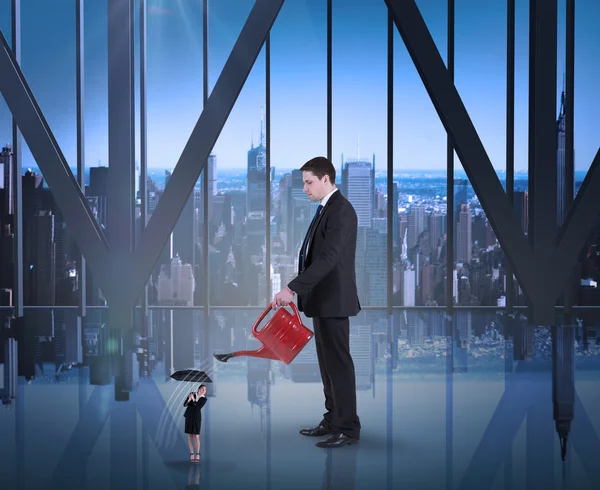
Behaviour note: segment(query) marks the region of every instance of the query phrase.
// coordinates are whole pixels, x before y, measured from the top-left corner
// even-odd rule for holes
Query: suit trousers
[[[317,354],[324,390],[326,412],[321,423],[325,427],[335,432],[340,432],[352,438],[359,439],[361,426],[357,413],[355,369],[349,346],[349,318],[313,318],[313,322]]]

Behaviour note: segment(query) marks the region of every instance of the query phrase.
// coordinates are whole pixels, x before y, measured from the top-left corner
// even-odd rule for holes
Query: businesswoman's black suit
[[[202,396],[196,401],[189,401],[187,397],[184,403],[184,407],[187,407],[184,414],[185,420],[185,433],[196,435],[200,434],[200,432],[202,417],[201,409],[203,408],[207,401],[206,397]]]
[[[326,433],[341,433],[350,438],[359,440],[361,426],[357,412],[355,370],[349,347],[349,317],[357,315],[361,308],[357,293],[355,269],[355,260],[358,222],[356,213],[352,205],[337,189],[329,198],[308,233],[309,246],[304,257],[301,247],[299,275],[287,286],[297,294],[298,307],[308,317],[313,317],[317,355],[324,388],[326,412],[320,424],[321,432],[314,430],[305,432],[305,435],[320,435]]]

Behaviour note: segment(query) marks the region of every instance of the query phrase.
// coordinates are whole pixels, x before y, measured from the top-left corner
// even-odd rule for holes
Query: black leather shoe
[[[316,443],[316,446],[322,448],[333,448],[356,444],[360,440],[349,437],[344,434],[340,433],[333,433],[329,438],[323,441]]]
[[[316,426],[318,427],[310,428],[304,428],[299,431],[301,435],[312,437],[320,437],[332,434],[331,430],[328,429],[321,425]]]

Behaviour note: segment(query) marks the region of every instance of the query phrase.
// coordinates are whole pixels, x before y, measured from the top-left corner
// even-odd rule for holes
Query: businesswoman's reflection
[[[199,462],[200,458],[200,433],[202,417],[201,416],[201,410],[206,403],[206,393],[207,389],[206,385],[200,385],[196,393],[191,392],[183,403],[186,410],[184,414],[185,420],[185,433],[188,434],[188,441],[190,452],[190,462]],[[197,450],[195,454],[194,450],[194,441]]]
[[[195,465],[190,465],[189,469],[188,478],[188,485],[185,486],[186,490],[196,490],[200,489],[200,465],[193,464]]]

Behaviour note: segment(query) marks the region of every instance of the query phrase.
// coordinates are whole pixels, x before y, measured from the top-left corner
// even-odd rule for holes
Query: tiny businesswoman
[[[200,433],[202,417],[201,414],[201,410],[206,403],[206,393],[207,389],[206,385],[200,385],[196,393],[191,392],[183,403],[186,410],[184,414],[185,420],[185,433],[188,434],[188,441],[190,452],[190,462],[199,462],[200,458]],[[194,452],[194,442],[195,440],[197,451],[197,457]]]

